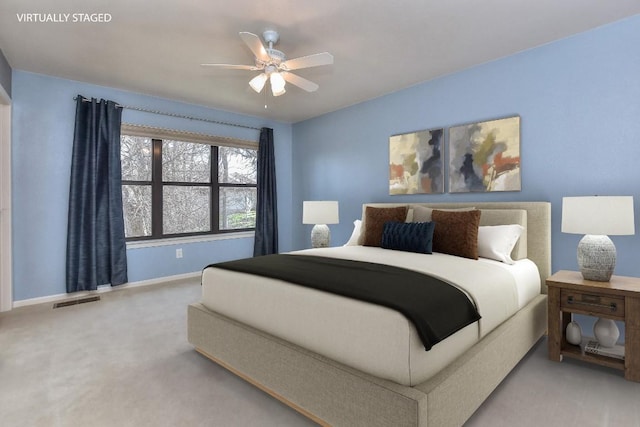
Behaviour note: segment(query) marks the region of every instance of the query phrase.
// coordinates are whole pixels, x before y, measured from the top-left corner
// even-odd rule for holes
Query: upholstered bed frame
[[[550,203],[544,202],[516,202],[472,203],[411,203],[436,208],[475,207],[479,209],[523,209],[527,211],[527,257],[536,263],[540,272],[543,293],[536,298],[447,367],[425,382],[412,387],[377,378],[336,362],[218,314],[196,302],[188,307],[188,339],[200,353],[322,425],[349,426],[460,426],[466,421],[546,331],[547,296],[544,281],[551,271]],[[373,204],[370,206],[402,206],[407,204]]]

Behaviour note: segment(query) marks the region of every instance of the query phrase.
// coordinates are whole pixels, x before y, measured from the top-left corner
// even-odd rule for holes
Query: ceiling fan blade
[[[302,57],[291,59],[286,61],[281,64],[281,68],[285,70],[293,70],[318,66],[324,65],[328,65],[333,64],[334,59],[332,55],[328,52],[320,53]]]
[[[226,69],[247,70],[253,71],[262,69],[260,67],[249,65],[245,65],[223,64],[210,64],[206,63],[208,64],[201,64],[201,66],[214,67]]]
[[[284,80],[294,85],[299,87],[308,92],[315,92],[319,87],[317,84],[301,77],[295,74],[284,71],[280,72]]]
[[[270,58],[263,44],[258,36],[252,33],[248,32],[239,32],[240,36],[245,43],[250,49],[252,51],[256,58],[264,62],[269,62]]]

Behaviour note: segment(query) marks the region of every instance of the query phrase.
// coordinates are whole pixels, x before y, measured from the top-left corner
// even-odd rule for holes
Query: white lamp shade
[[[265,84],[267,79],[267,75],[264,73],[262,73],[250,80],[249,84],[253,90],[259,93],[261,92]]]
[[[565,233],[593,235],[635,235],[633,196],[588,196],[586,197],[563,197],[562,224],[561,231]]]
[[[303,224],[335,224],[339,223],[339,209],[337,201],[303,201]]]
[[[273,96],[280,96],[286,92],[285,87],[285,81],[282,75],[278,72],[273,72],[270,76],[270,80],[272,91]]]

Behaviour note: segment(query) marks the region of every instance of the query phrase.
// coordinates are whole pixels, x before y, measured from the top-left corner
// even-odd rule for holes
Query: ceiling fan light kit
[[[273,96],[280,96],[286,92],[285,87],[285,81],[281,74],[277,72],[270,73],[270,80]]]
[[[252,89],[259,93],[261,92],[266,82],[267,78],[266,74],[262,73],[250,80],[249,84]]]
[[[240,37],[255,55],[255,65],[211,64],[203,64],[201,65],[229,69],[234,69],[254,71],[263,71],[258,75],[252,78],[249,82],[250,87],[259,94],[262,90],[269,79],[273,96],[280,96],[287,92],[285,88],[287,82],[292,84],[308,92],[313,92],[320,88],[317,84],[290,72],[292,70],[333,64],[333,56],[327,52],[320,53],[287,60],[285,55],[282,51],[272,48],[279,40],[279,32],[272,30],[265,30],[263,34],[263,38],[267,44],[267,48],[256,34],[245,32],[240,32]]]

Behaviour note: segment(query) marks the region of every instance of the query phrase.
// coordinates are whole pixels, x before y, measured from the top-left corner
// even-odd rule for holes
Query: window
[[[123,125],[121,136],[122,189],[126,239],[137,240],[222,233],[255,229],[257,143],[183,132],[129,125]]]

